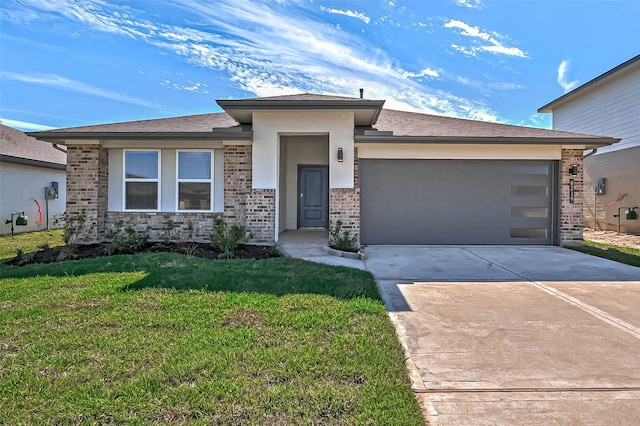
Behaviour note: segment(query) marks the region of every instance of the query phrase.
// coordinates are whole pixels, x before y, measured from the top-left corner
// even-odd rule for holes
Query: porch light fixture
[[[342,147],[339,147],[337,153],[337,161],[339,162],[343,162],[344,158],[344,154],[343,149]]]
[[[578,165],[571,165],[569,169],[569,173],[573,176],[579,175],[578,174]]]

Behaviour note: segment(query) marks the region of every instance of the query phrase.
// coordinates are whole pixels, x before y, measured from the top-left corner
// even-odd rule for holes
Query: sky
[[[170,0],[107,1],[103,0],[0,0],[0,118],[4,124],[24,131],[219,112],[215,99],[237,99],[307,92],[358,97],[362,87],[366,98],[386,100],[385,108],[536,127],[551,128],[551,114],[538,114],[536,109],[640,53],[640,0],[361,0]]]

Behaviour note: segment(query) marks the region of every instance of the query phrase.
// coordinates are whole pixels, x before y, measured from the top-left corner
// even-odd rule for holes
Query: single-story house
[[[621,140],[618,144],[598,148],[597,151],[587,153],[585,158],[584,207],[585,225],[598,230],[618,230],[618,223],[623,232],[640,234],[640,220],[627,220],[628,207],[640,207],[640,54],[580,86],[540,108],[538,112],[551,112],[553,116],[553,128],[559,130],[612,136]],[[636,210],[636,216],[640,216],[640,210]],[[620,223],[617,216],[620,212]]]
[[[207,240],[214,216],[220,215],[230,224],[244,224],[253,234],[252,244],[274,244],[285,230],[323,227],[329,221],[342,221],[344,227],[358,236],[360,244],[580,244],[582,239],[582,151],[609,145],[618,141],[613,138],[483,122],[425,114],[384,109],[384,100],[305,94],[217,101],[224,112],[191,116],[78,127],[31,133],[41,140],[66,145],[68,152],[67,211],[70,216],[83,216],[84,232],[78,221],[69,225],[71,233],[87,232],[86,241],[103,242],[106,232],[121,220],[151,232],[151,238],[160,240],[164,224],[170,221],[177,226],[193,225],[195,239]]]
[[[64,213],[66,208],[66,154],[63,148],[57,149],[50,143],[39,141],[14,128],[0,124],[0,235],[12,234],[12,220],[15,233],[37,231],[61,226],[62,222],[55,223],[54,218]],[[17,213],[25,213],[27,225],[16,225]],[[23,223],[22,219],[17,222]]]

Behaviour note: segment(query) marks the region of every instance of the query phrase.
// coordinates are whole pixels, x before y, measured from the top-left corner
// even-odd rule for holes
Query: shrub
[[[149,234],[148,229],[141,233],[135,230],[131,224],[124,228],[124,222],[121,220],[115,224],[115,228],[109,231],[106,236],[107,242],[103,248],[103,252],[108,255],[111,255],[118,252],[134,251],[143,246],[149,241]]]
[[[329,239],[329,246],[335,249],[345,251],[354,252],[358,252],[357,241],[357,234],[351,235],[350,231],[343,228],[343,224],[341,220],[334,221],[329,221],[327,228]]]
[[[220,251],[219,258],[234,258],[234,252],[238,244],[247,237],[247,228],[243,225],[236,225],[228,226],[226,222],[220,217],[216,217],[213,226],[212,232],[210,235],[211,246]]]

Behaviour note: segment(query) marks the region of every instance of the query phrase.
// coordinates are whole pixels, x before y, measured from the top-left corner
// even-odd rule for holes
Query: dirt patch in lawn
[[[5,263],[12,265],[21,266],[33,263],[51,263],[66,260],[73,260],[102,257],[110,255],[121,254],[150,253],[168,252],[209,259],[221,259],[221,252],[205,243],[148,243],[135,250],[126,250],[109,253],[105,252],[106,244],[78,245],[72,249],[66,246],[54,247],[41,249],[34,252],[21,254]],[[234,259],[264,259],[280,256],[279,252],[271,246],[247,245],[239,245],[234,252]]]
[[[640,249],[640,235],[634,235],[622,233],[619,234],[614,231],[596,231],[585,227],[583,235],[584,240],[594,241],[599,243],[610,244],[624,247]]]

